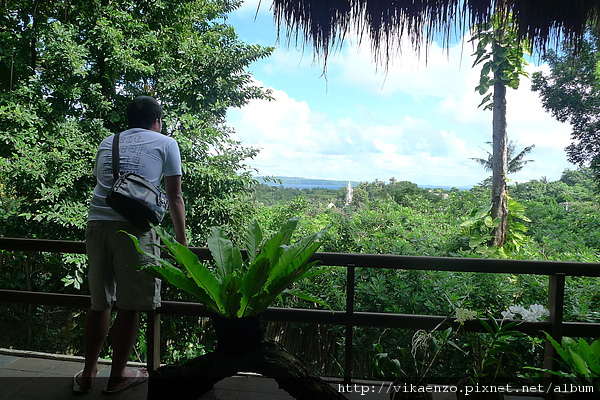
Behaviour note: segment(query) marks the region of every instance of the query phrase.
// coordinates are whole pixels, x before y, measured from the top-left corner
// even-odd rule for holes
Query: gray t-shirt
[[[133,128],[120,133],[119,148],[120,167],[122,173],[133,172],[145,178],[157,186],[159,186],[163,176],[171,176],[182,175],[181,158],[177,142],[172,138],[157,132],[139,128]],[[123,217],[106,204],[106,196],[114,182],[112,163],[112,146],[114,134],[101,142],[97,151],[94,171],[97,181],[89,209],[88,220],[100,220],[125,221]]]

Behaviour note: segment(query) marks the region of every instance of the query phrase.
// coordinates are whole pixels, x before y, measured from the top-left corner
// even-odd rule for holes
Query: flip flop
[[[142,372],[146,372],[147,371],[143,368],[139,369],[134,369],[135,373],[136,373],[134,377],[132,377],[130,381],[126,384],[118,388],[112,390],[104,389],[103,392],[106,395],[110,395],[118,393],[131,388],[135,386],[139,385],[147,381],[149,377],[149,375],[142,376]]]
[[[83,388],[79,383],[77,379],[79,375],[83,373],[83,370],[82,370],[78,372],[73,376],[73,393],[76,394],[85,394],[89,392],[91,388],[91,386],[88,388]]]

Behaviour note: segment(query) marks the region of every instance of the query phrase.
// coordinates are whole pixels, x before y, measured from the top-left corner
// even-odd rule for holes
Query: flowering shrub
[[[454,311],[456,312],[455,316],[455,320],[461,324],[468,320],[472,320],[476,318],[478,313],[476,311],[460,308],[458,308]]]
[[[486,335],[468,332],[464,333],[468,346],[464,351],[474,359],[473,369],[469,374],[474,383],[484,382],[488,384],[494,383],[498,377],[507,375],[505,369],[506,359],[511,355],[517,357],[522,356],[515,348],[516,343],[515,338],[528,335],[513,328],[525,321],[530,322],[536,322],[549,315],[549,311],[541,305],[534,304],[528,308],[518,305],[512,306],[502,313],[502,319],[498,322],[495,318],[483,319],[479,317],[475,311],[457,308],[455,315],[456,321],[463,325],[465,321],[477,319],[485,329]],[[522,319],[514,319],[518,314]]]
[[[533,304],[535,305],[530,305],[529,309],[525,309],[522,305],[517,305],[509,307],[509,310],[501,312],[503,319],[515,319],[516,315],[520,315],[523,321],[530,322],[536,322],[542,320],[543,317],[549,316],[549,310],[542,306],[538,304]]]

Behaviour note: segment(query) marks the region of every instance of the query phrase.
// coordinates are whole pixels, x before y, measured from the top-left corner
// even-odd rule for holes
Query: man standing
[[[106,204],[106,197],[114,181],[112,166],[112,135],[101,142],[97,152],[94,172],[97,182],[90,204],[86,234],[86,246],[89,259],[89,281],[91,296],[91,306],[86,318],[85,333],[85,367],[73,379],[73,392],[86,394],[92,386],[98,371],[98,360],[101,349],[110,330],[113,355],[110,377],[104,393],[109,394],[116,393],[148,380],[148,372],[144,369],[128,369],[126,365],[138,336],[140,311],[154,310],[160,303],[160,281],[147,273],[136,270],[133,265],[147,265],[156,261],[139,253],[130,239],[119,230],[124,230],[136,236],[142,246],[159,242],[155,231],[142,232]],[[185,229],[185,208],[181,188],[182,169],[179,148],[175,140],[162,134],[162,108],[153,97],[141,96],[134,99],[127,108],[128,129],[120,133],[119,146],[120,172],[134,172],[158,186],[163,176],[176,238],[180,243],[187,245]],[[110,325],[111,310],[116,303],[117,315],[111,330]],[[156,255],[160,249],[153,247]]]

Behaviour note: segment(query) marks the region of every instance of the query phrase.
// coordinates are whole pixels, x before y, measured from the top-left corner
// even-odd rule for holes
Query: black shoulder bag
[[[113,139],[112,156],[113,174],[115,181],[106,198],[107,204],[127,220],[143,231],[149,231],[151,228],[150,223],[157,225],[162,221],[168,207],[168,201],[164,192],[159,188],[141,176],[134,173],[120,174],[119,149],[119,141],[120,133],[116,133]]]

